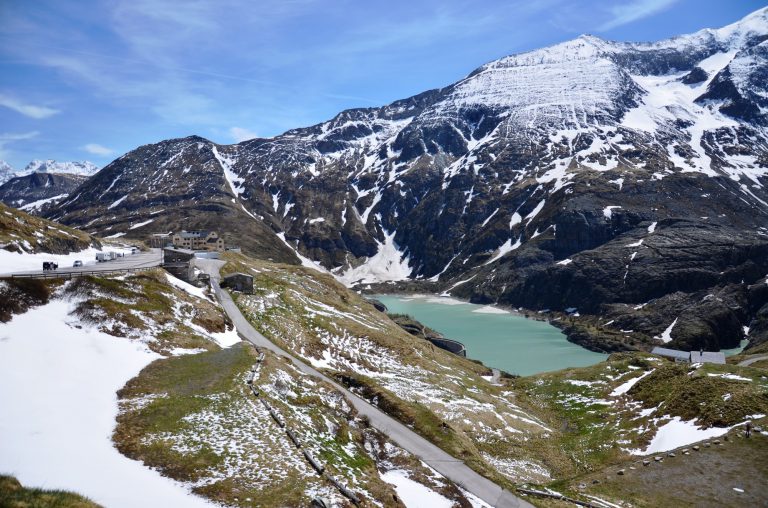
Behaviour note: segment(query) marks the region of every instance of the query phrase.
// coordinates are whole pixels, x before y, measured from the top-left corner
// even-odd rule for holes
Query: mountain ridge
[[[682,292],[675,309],[687,304],[697,322],[688,326],[681,321],[674,345],[731,345],[742,338],[756,311],[734,312],[717,308],[729,326],[709,322],[691,295],[706,288],[728,288],[742,278],[750,285],[766,274],[768,144],[765,70],[768,66],[768,9],[762,9],[731,25],[653,43],[616,43],[589,36],[486,63],[455,83],[380,107],[347,110],[322,123],[232,145],[220,145],[196,136],[145,145],[112,162],[46,215],[100,234],[119,231],[141,235],[160,227],[175,228],[222,223],[210,214],[223,213],[245,247],[263,258],[323,267],[348,285],[414,280],[474,301],[561,312],[572,308],[602,316],[618,305],[636,306]],[[651,318],[627,311],[621,318],[633,324],[633,335],[612,330],[588,333],[606,349],[648,348],[673,319],[668,309],[659,307]],[[547,295],[542,288],[554,284],[580,289]],[[600,274],[589,268],[594,263],[607,267]],[[691,286],[686,279],[694,275],[703,282]],[[657,273],[654,264],[671,267]]]

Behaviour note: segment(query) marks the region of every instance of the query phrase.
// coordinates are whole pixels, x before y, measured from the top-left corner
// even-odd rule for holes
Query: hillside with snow
[[[481,302],[599,317],[610,314],[622,328],[573,325],[572,339],[601,350],[649,348],[675,318],[681,318],[670,336],[674,346],[730,347],[746,336],[743,331],[767,301],[761,293],[745,289],[768,273],[768,102],[768,9],[762,9],[731,25],[651,43],[614,42],[590,35],[487,63],[456,83],[380,107],[348,110],[321,125],[291,130],[276,138],[250,140],[234,145],[218,145],[197,136],[142,146],[112,162],[45,215],[99,234],[118,232],[139,235],[178,227],[183,217],[189,227],[222,228],[227,239],[257,256],[323,268],[348,285],[421,281],[429,291],[446,292]],[[751,303],[737,314],[728,302],[747,299]],[[719,300],[701,298],[722,293]]]

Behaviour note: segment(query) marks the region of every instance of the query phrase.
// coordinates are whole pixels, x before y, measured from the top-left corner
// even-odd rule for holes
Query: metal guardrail
[[[52,279],[59,278],[70,279],[83,276],[113,275],[133,272],[144,271],[159,267],[161,265],[155,265],[151,266],[105,270],[77,271],[63,272],[52,271],[48,273],[36,273],[18,274],[0,275],[0,279],[20,279],[31,278]]]

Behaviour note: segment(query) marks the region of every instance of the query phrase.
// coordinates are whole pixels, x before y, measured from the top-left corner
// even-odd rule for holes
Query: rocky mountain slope
[[[40,172],[35,172],[22,176],[16,176],[10,179],[0,186],[0,201],[6,204],[32,213],[40,212],[67,197],[70,192],[87,180],[87,176],[76,174]]]
[[[89,161],[61,162],[49,159],[47,160],[32,160],[22,171],[17,171],[10,165],[4,161],[0,161],[0,201],[8,205],[33,213],[42,213],[54,204],[68,196],[68,194],[100,169]]]
[[[418,280],[431,289],[479,301],[560,313],[572,339],[601,350],[647,348],[654,344],[684,347],[728,347],[737,345],[757,315],[768,315],[765,285],[768,263],[768,9],[762,9],[731,25],[652,43],[622,43],[586,35],[548,48],[506,57],[480,67],[456,83],[381,107],[343,111],[329,122],[235,145],[219,145],[199,137],[170,140],[138,148],[111,163],[46,215],[96,233],[121,231],[136,235],[181,228],[215,227],[255,256],[322,266],[347,284]]]

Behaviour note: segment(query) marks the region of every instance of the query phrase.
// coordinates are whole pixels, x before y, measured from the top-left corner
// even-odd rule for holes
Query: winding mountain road
[[[210,275],[212,286],[220,303],[236,327],[240,335],[259,348],[264,348],[286,357],[302,372],[331,384],[348,398],[360,414],[368,417],[371,425],[386,435],[396,444],[415,455],[444,476],[495,508],[534,508],[531,504],[482,476],[463,463],[388,415],[371,405],[330,378],[276,345],[260,333],[248,322],[227,292],[221,290],[219,283],[220,278],[219,269],[225,262],[215,260],[195,259],[196,266]]]

